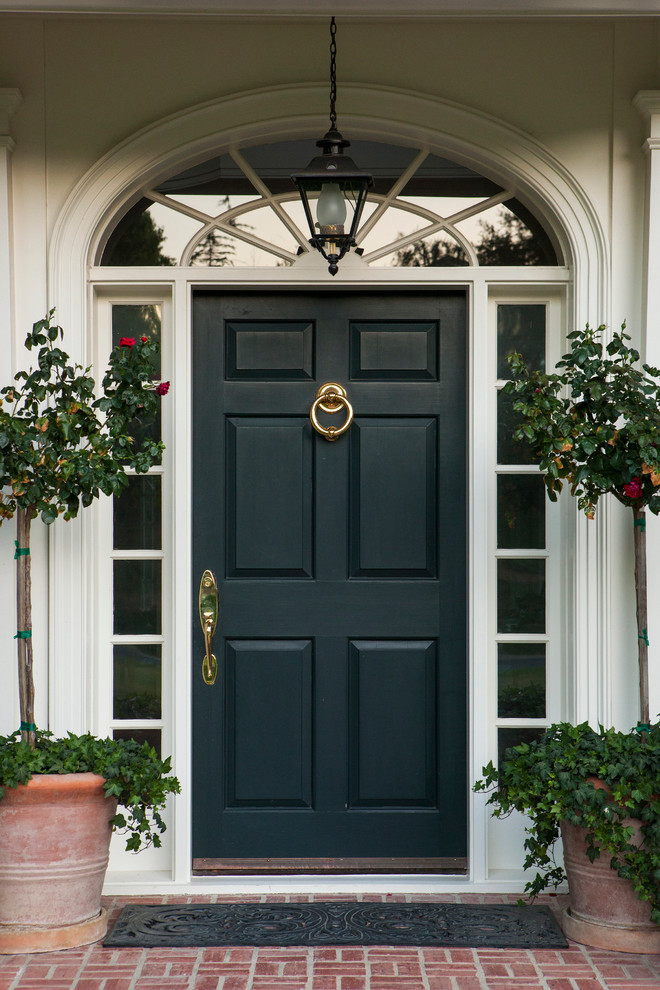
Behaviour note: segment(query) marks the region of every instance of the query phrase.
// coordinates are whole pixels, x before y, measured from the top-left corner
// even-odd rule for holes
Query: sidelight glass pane
[[[530,445],[526,441],[518,442],[513,439],[513,432],[522,421],[520,414],[514,411],[513,404],[515,397],[500,390],[497,394],[497,460],[499,464],[526,464],[533,463]]]
[[[114,304],[112,308],[112,339],[113,347],[118,345],[123,337],[138,339],[143,336],[148,336],[161,343],[161,306],[157,304]],[[161,407],[159,403],[155,417],[151,420],[135,419],[127,428],[128,434],[134,438],[136,447],[140,448],[145,438],[157,441],[161,439]],[[161,356],[160,351],[153,358],[153,376],[155,381],[161,378]]]
[[[113,719],[159,719],[161,715],[161,655],[162,649],[160,644],[144,644],[136,645],[120,644],[113,647]]]
[[[120,635],[161,634],[161,560],[115,560],[113,568],[114,633]]]
[[[497,539],[498,549],[545,549],[545,488],[542,476],[538,475],[497,475]]]
[[[515,352],[520,353],[530,370],[545,371],[546,321],[546,304],[502,304],[497,306],[497,378],[502,379],[512,378],[507,359],[509,355]]]
[[[137,340],[143,336],[148,336],[160,344],[161,338],[161,306],[157,304],[112,304],[112,347],[117,346],[122,338],[133,338]],[[154,356],[154,378],[160,378],[160,352]]]
[[[498,718],[544,718],[546,714],[546,648],[544,644],[500,643],[498,647]]]
[[[499,559],[498,564],[498,633],[545,633],[545,561],[541,559]]]
[[[161,549],[161,515],[162,511],[161,490],[162,481],[160,475],[139,475],[129,477],[127,487],[123,489],[120,495],[113,498],[113,544],[115,549]]]
[[[524,743],[528,744],[540,738],[545,733],[545,727],[541,726],[537,728],[528,727],[524,728],[507,727],[498,729],[498,765],[502,765],[505,755],[507,749]]]
[[[141,744],[146,742],[155,750],[158,757],[161,758],[161,729],[113,729],[113,739],[134,740]]]

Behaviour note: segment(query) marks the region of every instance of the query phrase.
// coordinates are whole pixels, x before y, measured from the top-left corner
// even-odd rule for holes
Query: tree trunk
[[[33,660],[31,598],[30,532],[32,513],[30,508],[17,510],[17,541],[16,552],[17,574],[17,630],[20,712],[22,740],[34,748],[35,744]]]
[[[635,577],[637,616],[638,648],[640,703],[640,725],[648,726],[650,720],[649,716],[648,639],[647,590],[646,542],[645,523],[645,509],[633,507],[634,523]]]

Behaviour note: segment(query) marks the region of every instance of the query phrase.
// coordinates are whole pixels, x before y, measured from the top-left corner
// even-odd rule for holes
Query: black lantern
[[[336,128],[336,31],[335,18],[331,18],[331,61],[330,128],[323,138],[315,144],[324,152],[313,159],[307,167],[291,176],[299,191],[311,233],[310,244],[319,251],[329,263],[329,271],[332,276],[337,273],[339,262],[351,248],[356,246],[356,235],[368,190],[373,187],[373,179],[371,175],[358,168],[350,158],[344,155],[344,149],[350,145]],[[309,199],[317,199],[315,221]],[[346,221],[349,209],[352,213],[349,230],[345,233]]]

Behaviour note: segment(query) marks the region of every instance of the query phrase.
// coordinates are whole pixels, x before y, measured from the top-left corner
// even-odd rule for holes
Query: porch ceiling
[[[658,0],[338,0],[331,6],[334,15],[423,16],[475,16],[657,16],[660,11]],[[327,0],[220,0],[0,0],[0,12],[51,14],[84,14],[212,15],[317,16],[327,18],[329,14]]]

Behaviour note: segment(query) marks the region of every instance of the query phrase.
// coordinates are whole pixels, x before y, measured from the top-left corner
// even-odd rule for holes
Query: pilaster
[[[12,352],[13,309],[12,244],[13,237],[12,223],[11,155],[15,146],[10,130],[11,118],[23,99],[18,89],[0,89],[0,351],[9,356]]]
[[[647,121],[648,135],[644,145],[648,158],[646,201],[646,248],[643,278],[644,362],[655,367],[660,367],[660,90],[654,91],[639,91],[632,103]],[[657,521],[650,517],[650,524],[647,528],[647,541],[648,599],[650,603],[660,601],[660,528]],[[655,719],[660,711],[660,621],[657,626],[649,628],[649,678],[651,720]]]

